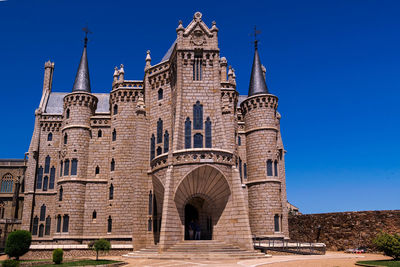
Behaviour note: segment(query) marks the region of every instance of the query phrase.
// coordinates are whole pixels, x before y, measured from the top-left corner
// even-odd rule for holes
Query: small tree
[[[19,262],[18,261],[9,259],[10,260],[4,260],[2,263],[2,267],[17,267],[19,266]]]
[[[23,255],[29,251],[29,248],[31,244],[32,237],[30,232],[28,231],[22,230],[18,230],[13,232],[12,232],[8,235],[5,246],[5,253],[10,257],[15,257],[17,261],[18,259],[19,261],[19,257]]]
[[[379,251],[383,251],[385,255],[389,256],[395,259],[396,260],[400,259],[400,235],[396,234],[391,235],[387,233],[381,232],[373,241],[374,244]]]
[[[56,264],[60,264],[63,260],[63,250],[58,248],[58,249],[53,250],[53,262]]]
[[[93,245],[93,248],[96,252],[96,260],[97,262],[98,258],[99,251],[109,251],[111,247],[111,246],[110,242],[104,239],[100,239],[96,241],[95,241]]]

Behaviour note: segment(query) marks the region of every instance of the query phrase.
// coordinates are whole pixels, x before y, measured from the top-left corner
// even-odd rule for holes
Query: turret
[[[87,54],[87,39],[85,36],[85,43],[72,91],[64,97],[63,120],[62,135],[60,145],[60,169],[60,176],[58,180],[58,193],[62,189],[62,198],[57,212],[62,216],[68,216],[69,226],[68,235],[83,235],[85,191],[85,181],[87,178],[89,143],[91,136],[90,121],[90,117],[94,115],[97,105],[98,100],[91,92],[88,63]]]
[[[285,178],[283,168],[283,151],[282,146],[277,142],[280,138],[279,120],[277,111],[278,99],[275,95],[270,94],[265,80],[256,42],[255,43],[255,50],[248,94],[248,98],[241,103],[241,107],[244,118],[245,125],[246,141],[247,179],[250,223],[253,235],[260,236],[271,235],[288,236],[286,206],[286,191],[284,190]]]

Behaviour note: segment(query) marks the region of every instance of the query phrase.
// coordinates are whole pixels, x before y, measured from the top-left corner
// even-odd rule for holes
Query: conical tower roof
[[[263,75],[262,67],[258,52],[257,41],[255,43],[255,49],[253,62],[251,75],[249,88],[248,95],[249,97],[258,94],[269,94],[265,79]]]
[[[83,51],[80,62],[75,79],[75,81],[73,87],[72,92],[82,91],[91,93],[90,81],[88,64],[87,53],[87,42],[88,40],[86,36],[85,38],[85,42]]]

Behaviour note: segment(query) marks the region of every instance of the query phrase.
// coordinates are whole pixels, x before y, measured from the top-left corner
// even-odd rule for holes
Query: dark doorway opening
[[[184,209],[185,215],[185,240],[194,240],[196,236],[196,229],[191,228],[196,228],[200,229],[198,240],[212,240],[212,220],[211,213],[208,206],[205,202],[205,200],[199,197],[194,197],[186,204]],[[190,230],[194,230],[191,235]]]

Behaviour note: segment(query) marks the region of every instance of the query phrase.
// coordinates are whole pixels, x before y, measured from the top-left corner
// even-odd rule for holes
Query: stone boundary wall
[[[63,258],[66,259],[70,258],[87,257],[87,258],[96,256],[96,252],[94,250],[88,249],[63,249],[64,253]],[[24,255],[24,256],[20,258],[24,260],[31,259],[52,259],[52,257],[53,249],[44,249],[32,250],[32,248],[29,252]],[[131,252],[134,250],[128,249],[110,249],[110,251],[108,252],[99,252],[99,258],[106,256],[120,256]]]
[[[384,210],[382,211],[370,211],[348,212],[313,214],[293,215],[289,217],[289,231],[291,240],[306,242],[321,242],[326,244],[328,250],[344,250],[350,248],[356,248],[360,246],[365,246],[369,248],[373,248],[372,241],[381,230],[390,233],[400,233],[400,210]]]

